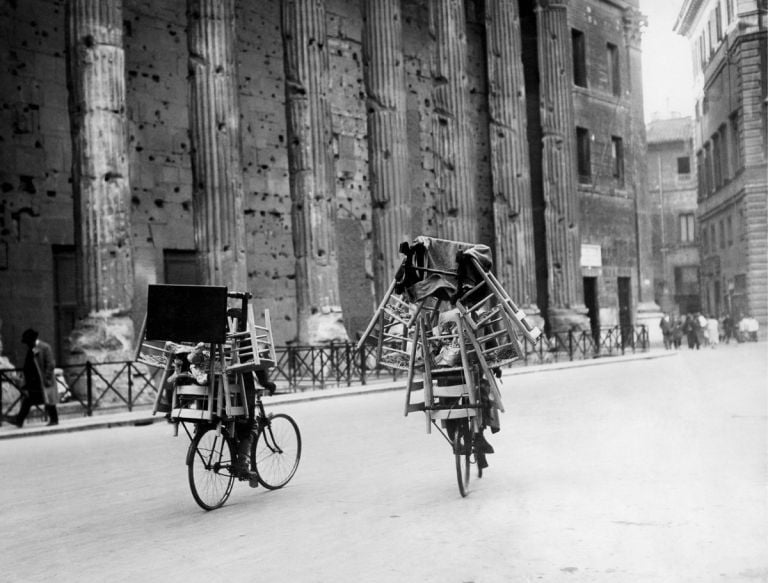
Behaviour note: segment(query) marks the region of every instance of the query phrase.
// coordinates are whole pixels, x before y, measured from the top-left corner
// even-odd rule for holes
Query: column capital
[[[566,10],[569,6],[571,0],[536,0],[536,10]]]
[[[632,7],[628,7],[623,12],[622,18],[625,38],[628,45],[635,47],[639,47],[642,39],[643,30],[648,24],[647,16],[637,9]]]

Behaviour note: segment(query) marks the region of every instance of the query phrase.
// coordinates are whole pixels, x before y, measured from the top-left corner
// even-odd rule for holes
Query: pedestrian
[[[733,336],[733,320],[730,315],[731,314],[726,313],[723,318],[722,325],[723,340],[725,344],[729,344],[730,340]]]
[[[678,316],[674,322],[672,336],[673,340],[673,344],[676,349],[679,349],[681,346],[683,335],[683,323],[682,318]]]
[[[58,415],[56,405],[58,394],[54,373],[55,366],[53,352],[49,344],[40,340],[38,332],[31,328],[24,331],[21,340],[27,347],[23,368],[24,384],[22,388],[23,395],[18,415],[9,419],[10,423],[21,428],[30,410],[33,405],[45,405],[45,410],[49,420],[47,426],[53,426],[58,424]]]
[[[746,328],[746,340],[754,342],[758,341],[759,322],[753,316],[747,315],[745,319],[746,319],[745,330]]]
[[[699,336],[698,331],[699,325],[697,320],[692,313],[686,314],[683,330],[687,339],[688,349],[699,349]]]
[[[711,348],[715,348],[719,343],[720,334],[719,331],[719,321],[715,316],[711,316],[707,321],[708,338],[709,344]]]
[[[708,329],[708,319],[704,315],[700,313],[696,313],[695,320],[697,325],[696,329],[697,339],[697,348],[706,346],[709,344]]]
[[[668,314],[664,313],[660,321],[659,325],[661,329],[663,337],[663,341],[665,349],[670,350],[672,343],[672,338],[673,326],[671,322]]]

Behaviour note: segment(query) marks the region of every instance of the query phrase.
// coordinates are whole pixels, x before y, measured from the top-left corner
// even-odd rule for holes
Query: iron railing
[[[354,344],[346,342],[319,346],[289,346],[276,348],[277,358],[276,366],[270,370],[270,377],[276,384],[280,392],[293,392],[356,384],[365,384],[373,380],[397,380],[405,377],[406,372],[382,367],[376,364],[376,346],[366,345],[359,352]],[[63,389],[61,408],[87,416],[97,412],[124,410],[132,411],[134,407],[148,405],[154,402],[162,370],[130,361],[113,362],[70,365],[61,367],[62,374],[58,377]],[[614,326],[592,331],[571,331],[551,334],[548,338],[533,345],[524,339],[524,356],[511,367],[612,356],[649,350],[649,340],[646,325],[626,327]],[[0,369],[0,421],[17,406],[22,397],[21,368]],[[36,408],[35,415],[44,416],[43,408]]]

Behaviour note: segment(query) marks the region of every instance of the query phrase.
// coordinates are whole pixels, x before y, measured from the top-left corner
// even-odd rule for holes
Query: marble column
[[[510,296],[530,315],[538,314],[536,303],[536,281],[529,154],[527,136],[526,98],[522,60],[521,34],[517,0],[486,0],[485,6],[487,54],[492,187],[494,204],[496,274]]]
[[[537,0],[537,33],[540,79],[540,111],[542,130],[542,163],[548,269],[549,323],[553,331],[572,329],[590,329],[584,304],[580,260],[580,242],[575,154],[575,133],[572,94],[572,72],[571,35],[567,20],[568,0]]]
[[[470,150],[470,138],[467,113],[468,102],[467,51],[466,26],[463,0],[429,0],[431,27],[435,40],[433,59],[433,142],[436,189],[437,222],[436,229],[438,237],[472,243],[477,241],[477,218],[474,176],[474,157]]]
[[[364,0],[363,62],[367,102],[369,177],[372,211],[373,249],[373,271],[377,305],[386,292],[402,259],[398,249],[401,242],[411,240],[411,196],[408,171],[408,156],[406,122],[406,98],[404,60],[402,46],[402,14],[399,0]]]
[[[313,344],[321,342],[347,339],[340,304],[336,231],[335,169],[333,154],[332,124],[329,98],[330,78],[324,0],[283,0],[282,5],[282,27],[286,81],[286,114],[288,130],[288,148],[294,253],[296,258],[297,325],[299,342]]]
[[[69,92],[69,111],[72,148],[72,175],[75,231],[78,320],[70,337],[70,362],[118,360],[130,355],[133,342],[133,325],[130,315],[134,297],[133,259],[130,214],[129,158],[127,148],[125,67],[122,0],[67,0],[66,9],[67,84]]]
[[[198,271],[202,284],[227,286],[230,290],[247,291],[246,238],[245,230],[243,180],[240,145],[240,116],[237,85],[236,41],[234,0],[187,0],[187,31],[189,56],[190,126],[192,164],[194,233],[198,259]]]

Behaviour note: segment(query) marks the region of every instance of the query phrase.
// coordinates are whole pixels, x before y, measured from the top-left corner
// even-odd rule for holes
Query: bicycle
[[[238,445],[236,433],[223,424],[198,424],[194,435],[190,435],[191,442],[187,453],[188,479],[193,497],[199,506],[206,510],[213,510],[222,506],[228,498],[238,475],[234,468],[235,453]],[[298,425],[292,417],[284,413],[267,414],[261,399],[262,389],[257,389],[255,402],[256,408],[249,456],[250,470],[256,473],[259,484],[270,490],[280,489],[288,483],[297,471],[301,455],[302,443]]]
[[[276,365],[276,357],[268,310],[264,312],[264,327],[255,323],[247,292],[229,292],[226,287],[149,285],[147,312],[135,360],[146,365],[164,369],[153,412],[163,411],[175,427],[175,435],[180,425],[191,440],[186,456],[190,489],[197,504],[206,511],[221,507],[230,496],[235,479],[248,480],[253,487],[261,485],[270,490],[282,488],[291,480],[297,470],[301,454],[301,435],[295,419],[283,413],[267,414],[262,399],[263,393],[274,394],[274,384],[268,381],[267,369]],[[250,439],[248,452],[241,452],[241,440]],[[229,299],[241,300],[239,306],[228,306]],[[161,402],[165,394],[167,402]]]

